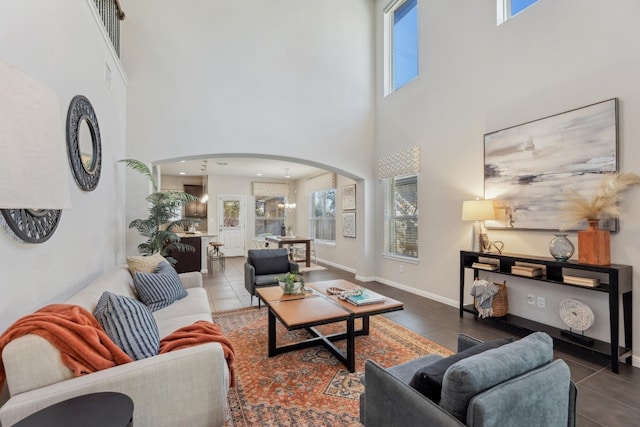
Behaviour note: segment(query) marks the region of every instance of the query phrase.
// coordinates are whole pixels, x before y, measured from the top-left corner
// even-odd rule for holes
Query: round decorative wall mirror
[[[18,238],[27,243],[42,243],[48,240],[54,233],[59,223],[61,217],[62,211],[53,209],[2,209],[1,212],[9,228]]]
[[[101,138],[96,114],[91,104],[87,98],[81,95],[77,95],[72,100],[68,110],[66,131],[68,155],[74,178],[82,190],[91,191],[96,188],[100,178],[101,168]]]

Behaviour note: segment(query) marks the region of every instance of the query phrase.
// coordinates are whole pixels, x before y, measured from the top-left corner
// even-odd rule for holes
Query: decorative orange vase
[[[609,230],[603,230],[598,228],[598,219],[588,219],[589,226],[586,230],[578,231],[578,255],[580,263],[596,265],[610,265],[610,234]]]

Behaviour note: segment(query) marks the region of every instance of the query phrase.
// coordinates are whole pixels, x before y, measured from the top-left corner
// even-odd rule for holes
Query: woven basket
[[[501,317],[505,316],[508,312],[508,300],[507,293],[506,280],[502,283],[498,283],[494,282],[495,285],[499,287],[498,292],[493,296],[492,305],[493,312],[491,317]],[[475,309],[478,310],[478,307],[474,300]]]

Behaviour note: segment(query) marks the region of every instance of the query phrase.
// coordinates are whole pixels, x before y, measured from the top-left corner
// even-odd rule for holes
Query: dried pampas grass
[[[618,218],[621,214],[619,203],[621,199],[621,193],[630,187],[635,185],[640,184],[640,175],[632,173],[612,173],[610,174],[604,174],[599,189],[591,199],[587,199],[582,196],[574,189],[568,189],[567,202],[564,206],[564,218],[566,222],[561,228],[561,230],[566,230],[585,219],[599,219]]]

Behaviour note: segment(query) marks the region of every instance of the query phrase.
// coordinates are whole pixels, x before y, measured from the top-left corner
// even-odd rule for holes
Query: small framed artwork
[[[355,183],[350,185],[344,186],[342,188],[342,206],[343,210],[352,210],[356,209],[356,187]]]
[[[347,213],[343,213],[343,236],[347,237],[356,238],[356,212],[349,212]]]

